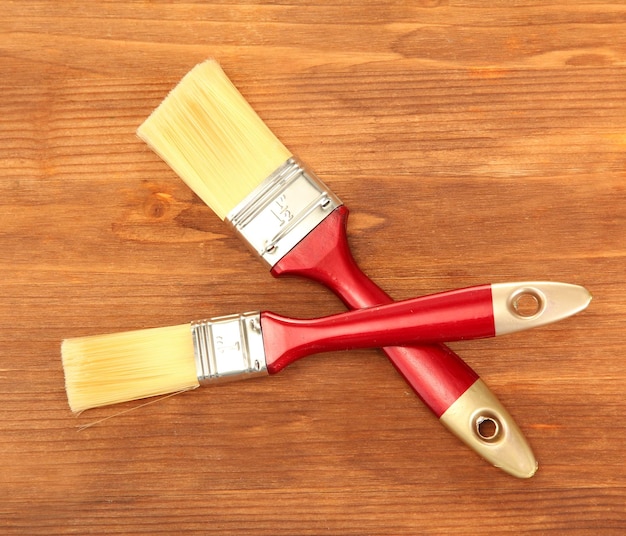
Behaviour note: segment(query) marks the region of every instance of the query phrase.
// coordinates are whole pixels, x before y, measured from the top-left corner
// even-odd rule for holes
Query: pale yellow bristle
[[[95,407],[195,388],[199,385],[195,366],[193,340],[190,323],[182,325],[76,338],[64,340],[61,349],[67,395],[71,410],[76,412]]]
[[[290,153],[261,119],[235,87],[216,61],[208,60],[192,69],[139,128],[137,133],[188,185],[222,219],[266,178],[290,157]]]

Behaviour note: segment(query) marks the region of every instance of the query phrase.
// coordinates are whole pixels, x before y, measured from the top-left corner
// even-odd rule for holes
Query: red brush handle
[[[392,298],[370,280],[358,267],[351,254],[348,244],[346,230],[348,209],[342,205],[335,210],[291,251],[276,264],[271,271],[273,276],[296,275],[314,280],[333,290],[350,309],[360,309],[393,302]],[[444,345],[433,345],[402,347],[385,347],[384,351],[396,368],[428,407],[439,417],[478,379],[478,375],[453,352]]]
[[[438,342],[496,336],[493,312],[491,285],[483,285],[431,295],[321,318],[304,320],[289,318],[269,312],[262,313],[261,321],[268,373],[273,374],[300,358],[315,353],[348,349],[387,346],[393,344],[413,344]]]

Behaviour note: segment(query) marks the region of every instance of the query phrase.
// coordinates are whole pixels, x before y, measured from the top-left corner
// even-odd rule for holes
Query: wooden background
[[[626,186],[626,3],[618,2],[326,0],[314,2],[4,1],[0,2],[0,324],[0,531],[4,534],[262,534],[266,535],[535,534],[624,534],[626,530],[625,328]],[[360,265],[396,299],[484,282],[549,279],[586,285],[596,297],[587,311],[558,325],[499,339],[451,344],[484,378],[523,428],[541,464],[531,481],[517,480],[491,467],[441,427],[377,350],[318,356],[299,362],[276,378],[189,392],[112,418],[80,432],[79,427],[137,406],[137,402],[72,416],[66,404],[59,346],[65,337],[183,323],[195,318],[263,308],[304,318],[335,312],[342,306],[328,291],[306,281],[274,280],[229,231],[135,135],[135,129],[193,64],[214,55],[281,140],[310,164],[351,209],[350,239]]]

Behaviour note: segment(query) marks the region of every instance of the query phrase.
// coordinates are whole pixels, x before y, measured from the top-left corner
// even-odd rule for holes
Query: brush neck
[[[271,268],[296,246],[301,240],[321,223],[341,202],[312,171],[305,168],[297,159],[292,157],[284,163],[255,189],[227,215],[226,221],[253,251]]]

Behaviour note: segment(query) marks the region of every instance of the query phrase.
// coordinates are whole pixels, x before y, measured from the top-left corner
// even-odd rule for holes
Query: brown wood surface
[[[0,324],[0,533],[5,534],[375,534],[622,534],[626,532],[625,328],[626,184],[626,5],[622,2],[467,1],[169,2],[4,1],[0,3]],[[275,279],[159,159],[133,134],[136,128],[185,72],[208,56],[215,56],[277,135],[317,171],[351,209],[350,236],[355,255],[367,273],[397,299],[484,282],[549,279],[586,285],[596,297],[587,311],[558,325],[498,339],[451,344],[481,375],[515,417],[534,448],[541,468],[531,481],[516,480],[485,463],[438,424],[378,350],[317,356],[301,361],[275,378],[194,391],[116,416],[80,432],[77,428],[139,405],[131,403],[72,416],[66,403],[59,347],[65,337],[183,323],[194,318],[263,308],[295,316],[316,316],[342,310],[337,298],[311,282]]]

